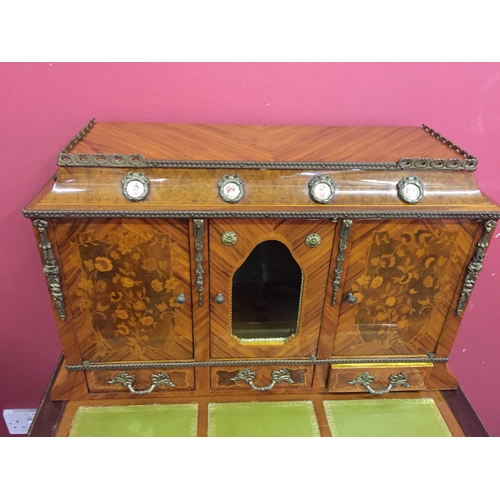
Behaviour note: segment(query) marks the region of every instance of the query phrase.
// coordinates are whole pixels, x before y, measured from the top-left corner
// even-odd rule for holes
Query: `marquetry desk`
[[[32,220],[63,348],[64,360],[51,389],[51,399],[64,401],[205,399],[220,401],[282,399],[320,395],[382,398],[386,394],[453,390],[459,386],[448,367],[448,357],[500,213],[500,208],[480,192],[474,180],[477,159],[428,127],[312,127],[98,123],[92,120],[58,156],[58,171],[23,212]]]

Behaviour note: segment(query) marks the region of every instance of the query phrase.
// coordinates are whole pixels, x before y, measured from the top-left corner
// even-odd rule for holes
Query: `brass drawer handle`
[[[108,384],[121,384],[129,389],[131,393],[139,395],[151,393],[155,387],[159,387],[165,385],[171,387],[175,387],[175,384],[171,381],[169,376],[163,372],[156,374],[152,374],[150,377],[152,384],[148,389],[144,390],[135,390],[132,386],[135,379],[135,374],[129,375],[125,370],[115,376],[112,380],[108,381]]]
[[[410,384],[408,382],[407,376],[402,372],[396,375],[392,374],[389,377],[389,385],[384,389],[379,390],[375,390],[371,388],[370,384],[375,380],[376,376],[371,376],[368,372],[364,372],[356,377],[354,380],[348,382],[349,384],[354,385],[359,384],[367,389],[371,394],[378,395],[389,393],[392,389],[400,385],[404,387],[410,387]]]
[[[258,387],[254,385],[254,380],[257,374],[257,371],[252,372],[249,368],[245,368],[239,371],[237,376],[231,379],[231,380],[236,382],[241,381],[246,382],[253,390],[263,391],[272,389],[274,385],[283,382],[294,384],[296,383],[291,377],[290,372],[285,368],[278,370],[273,370],[271,374],[272,378],[272,382],[268,386],[262,387]]]

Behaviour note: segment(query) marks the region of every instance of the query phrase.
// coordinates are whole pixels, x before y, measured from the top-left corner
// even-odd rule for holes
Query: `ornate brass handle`
[[[389,393],[393,388],[400,385],[404,387],[410,387],[410,384],[408,382],[407,376],[402,372],[396,375],[392,374],[389,377],[389,385],[385,389],[377,390],[372,389],[370,385],[375,380],[376,376],[371,376],[368,372],[364,372],[356,377],[354,380],[348,382],[349,384],[354,385],[359,384],[367,389],[371,394],[378,395]]]
[[[245,368],[239,371],[237,376],[231,379],[233,382],[242,381],[248,384],[251,388],[255,390],[262,391],[269,390],[273,388],[275,384],[279,384],[281,382],[292,383],[292,384],[296,383],[291,377],[290,373],[287,369],[283,368],[279,370],[273,370],[271,375],[272,377],[272,382],[268,386],[262,387],[258,387],[254,385],[254,380],[257,374],[257,371],[252,372],[249,368]]]
[[[156,374],[152,374],[150,377],[152,384],[148,389],[144,390],[137,390],[132,387],[132,385],[135,379],[135,374],[129,375],[125,370],[115,376],[112,380],[108,381],[108,384],[121,384],[129,389],[131,393],[139,395],[151,393],[155,387],[160,387],[161,385],[165,385],[171,387],[175,387],[175,384],[171,381],[169,376],[163,372]]]

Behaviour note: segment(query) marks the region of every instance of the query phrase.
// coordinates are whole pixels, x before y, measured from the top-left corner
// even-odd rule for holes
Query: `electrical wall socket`
[[[3,416],[10,434],[12,435],[14,434],[23,435],[27,434],[36,412],[36,409],[3,409]]]

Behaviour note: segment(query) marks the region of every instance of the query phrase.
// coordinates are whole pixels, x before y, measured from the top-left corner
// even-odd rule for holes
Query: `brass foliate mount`
[[[483,262],[492,232],[497,225],[497,220],[490,220],[483,223],[484,229],[481,237],[476,246],[476,250],[472,259],[468,266],[468,271],[463,284],[460,296],[455,314],[460,315],[463,311],[469,299],[478,276],[483,266]]]
[[[308,235],[305,241],[306,245],[310,248],[314,248],[318,246],[321,242],[321,236],[315,233],[313,233]]]
[[[59,274],[60,270],[57,264],[46,230],[50,224],[47,221],[38,219],[33,221],[33,225],[37,228],[40,236],[40,241],[39,246],[42,250],[43,272],[45,274],[47,283],[51,294],[54,301],[57,312],[61,320],[65,322],[66,316],[65,306]]]
[[[332,305],[335,305],[336,297],[339,289],[341,277],[343,270],[343,263],[345,259],[345,251],[347,247],[347,243],[350,232],[350,229],[352,225],[352,220],[348,219],[344,219],[342,222],[339,245],[338,246],[337,264],[334,272],[333,287]]]
[[[196,284],[198,291],[198,303],[201,307],[203,303],[203,290],[204,278],[203,276],[205,272],[202,265],[203,259],[202,248],[203,250],[204,223],[204,219],[193,219],[194,227],[195,249],[196,253],[195,257],[196,267]]]
[[[224,245],[229,246],[235,245],[238,239],[237,234],[231,231],[226,231],[226,232],[222,234],[221,239],[224,244]]]

